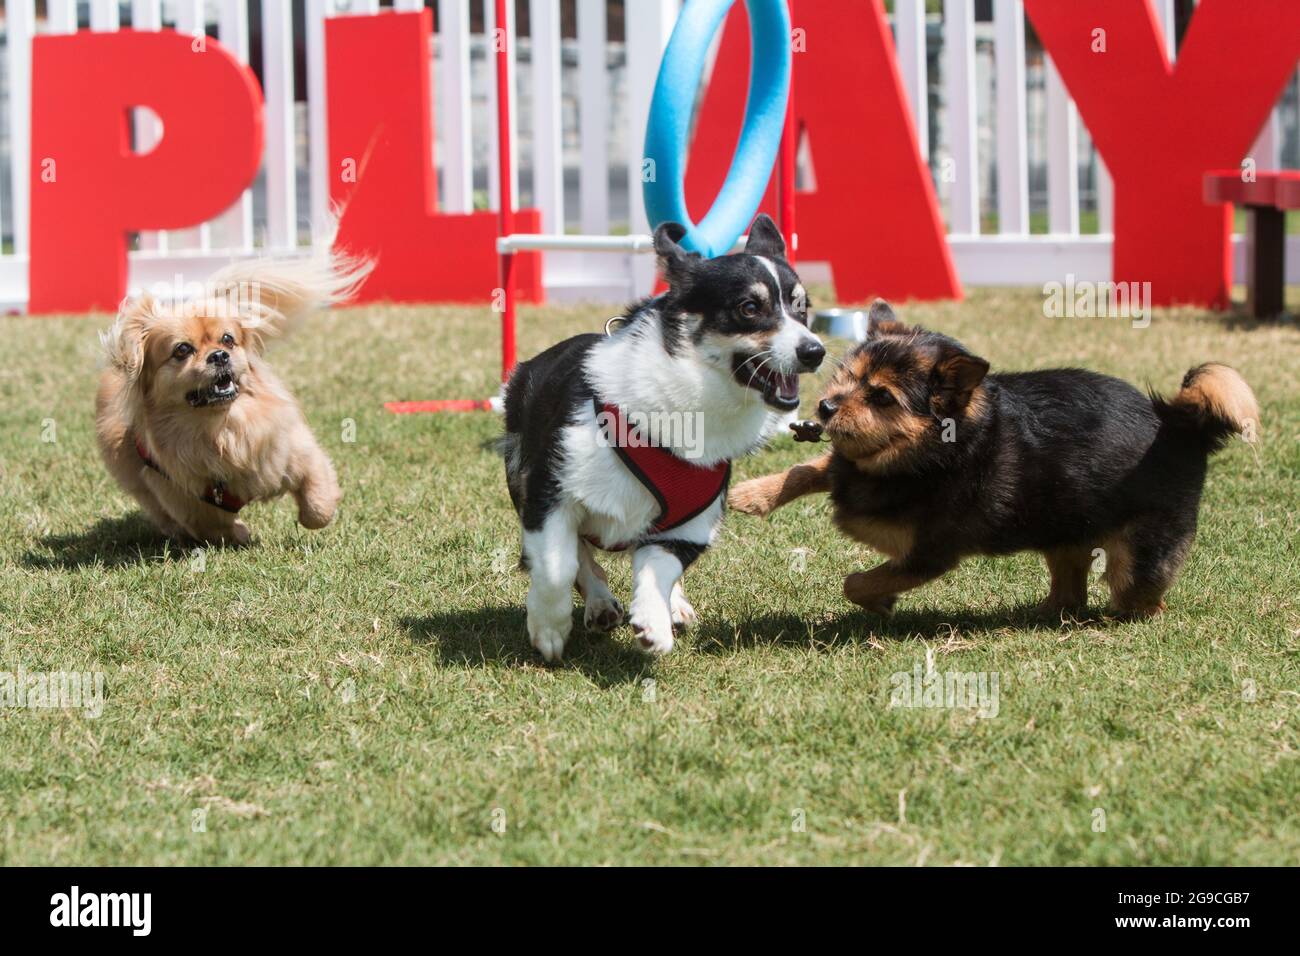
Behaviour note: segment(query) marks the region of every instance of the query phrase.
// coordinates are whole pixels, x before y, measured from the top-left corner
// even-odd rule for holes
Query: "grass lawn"
[[[344,311],[321,318],[272,353],[338,468],[347,495],[338,522],[320,533],[299,529],[287,500],[245,512],[256,541],[248,550],[177,551],[152,533],[100,464],[92,441],[97,317],[1,320],[7,361],[0,363],[0,671],[103,671],[104,711],[0,709],[0,864],[490,863],[1211,864],[1300,862],[1300,556],[1300,330],[1193,311],[1158,311],[1146,330],[1117,319],[1044,319],[1038,293],[974,291],[965,303],[904,307],[901,317],[952,333],[1002,369],[1079,364],[1172,391],[1188,366],[1213,358],[1236,365],[1256,389],[1265,416],[1258,454],[1238,442],[1212,462],[1196,546],[1161,618],[1138,624],[1103,617],[1104,590],[1094,585],[1095,619],[1056,626],[1029,611],[1046,592],[1046,572],[1035,555],[976,561],[902,600],[892,620],[870,619],[841,598],[842,576],[874,563],[867,550],[834,534],[824,501],[804,499],[765,522],[731,514],[718,544],[686,577],[702,623],[657,665],[641,658],[626,627],[606,638],[576,630],[564,666],[543,667],[524,635],[525,577],[514,570],[518,536],[498,460],[481,448],[500,428],[494,415],[391,416],[383,400],[485,396],[495,387],[497,318],[485,309],[391,307]],[[997,716],[960,708],[890,708],[893,675],[917,669],[997,675]],[[566,334],[601,328],[606,308],[524,310],[521,353],[527,356]],[[807,454],[785,438],[735,467],[736,478],[761,475]],[[615,592],[628,595],[627,559],[608,561]]]

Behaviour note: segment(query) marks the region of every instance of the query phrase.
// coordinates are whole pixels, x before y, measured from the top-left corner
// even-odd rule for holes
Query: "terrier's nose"
[[[219,366],[224,366],[228,365],[230,361],[230,357],[228,352],[224,350],[217,350],[209,354],[206,360],[208,364]]]
[[[814,371],[819,367],[826,353],[824,346],[816,339],[800,342],[795,351],[796,357],[807,371]]]
[[[838,407],[836,404],[828,399],[822,399],[817,406],[818,415],[824,421],[828,421],[835,413]]]

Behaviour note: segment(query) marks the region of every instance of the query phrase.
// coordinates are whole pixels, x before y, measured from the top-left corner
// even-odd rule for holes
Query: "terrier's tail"
[[[1259,428],[1259,409],[1252,390],[1239,373],[1227,365],[1207,363],[1187,371],[1180,389],[1170,400],[1152,395],[1153,406],[1165,426],[1194,433],[1202,439],[1209,454],[1221,449],[1234,434],[1249,442],[1257,441]]]

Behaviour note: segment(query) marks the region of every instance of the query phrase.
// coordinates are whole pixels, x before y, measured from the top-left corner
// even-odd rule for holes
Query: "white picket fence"
[[[994,0],[992,24],[975,22],[976,0],[945,0],[943,17],[925,14],[925,0],[895,0],[892,18],[899,63],[923,149],[936,175],[958,272],[966,285],[1038,285],[1066,274],[1101,280],[1110,274],[1110,183],[1091,152],[1074,106],[1050,62],[1035,86],[1026,65],[1025,20],[1021,0]],[[521,204],[539,207],[545,231],[596,235],[647,231],[640,181],[642,137],[660,57],[680,7],[680,0],[623,0],[624,43],[607,37],[608,0],[575,0],[577,39],[561,37],[561,0],[527,0],[531,35],[515,39],[514,14],[505,26],[515,59],[516,175],[524,180]],[[196,279],[233,257],[303,249],[328,208],[323,20],[330,16],[420,9],[424,0],[305,0],[305,36],[295,36],[291,0],[262,0],[259,25],[266,106],[266,153],[257,181],[231,210],[194,229],[142,236],[131,256],[131,285]],[[37,21],[35,0],[5,0],[5,120],[0,157],[8,182],[0,186],[0,219],[6,241],[0,253],[0,307],[22,310],[27,297],[31,37],[36,34],[121,28],[209,31],[247,62],[250,40],[250,5],[237,0],[47,0],[47,18]],[[494,97],[487,39],[494,29],[492,0],[438,0],[434,75],[440,208],[451,213],[496,203]],[[575,251],[546,253],[545,280],[551,298],[621,301],[649,287],[651,265],[645,256]],[[1293,96],[1283,99],[1252,152],[1260,169],[1277,168],[1283,159],[1282,130],[1300,129],[1300,111]],[[1031,233],[1030,177],[1045,168],[1047,234]],[[306,105],[293,102],[295,48],[306,50]],[[1174,0],[1155,0],[1174,56]],[[148,146],[158,134],[151,116],[136,118],[137,146]],[[1300,243],[1289,242],[1289,280],[1300,283]],[[935,117],[929,110],[935,67],[942,78]],[[1084,208],[1095,211],[1097,232],[1080,231]],[[809,279],[825,277],[824,266],[800,262]],[[471,32],[472,12],[482,10],[481,30]],[[1081,196],[1080,170],[1096,191]]]

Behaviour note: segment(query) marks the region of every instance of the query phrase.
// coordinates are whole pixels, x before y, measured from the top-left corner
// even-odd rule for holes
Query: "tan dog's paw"
[[[767,476],[743,482],[733,488],[728,495],[728,507],[746,514],[758,517],[766,517],[776,508],[781,487],[780,476]]]
[[[335,516],[342,497],[336,481],[317,479],[305,484],[296,494],[299,512],[299,523],[305,528],[311,530],[319,530],[330,524]]]
[[[222,544],[229,547],[244,547],[249,545],[251,541],[251,533],[247,526],[240,520],[235,520],[228,525],[217,527],[193,536],[195,540],[205,544]]]

